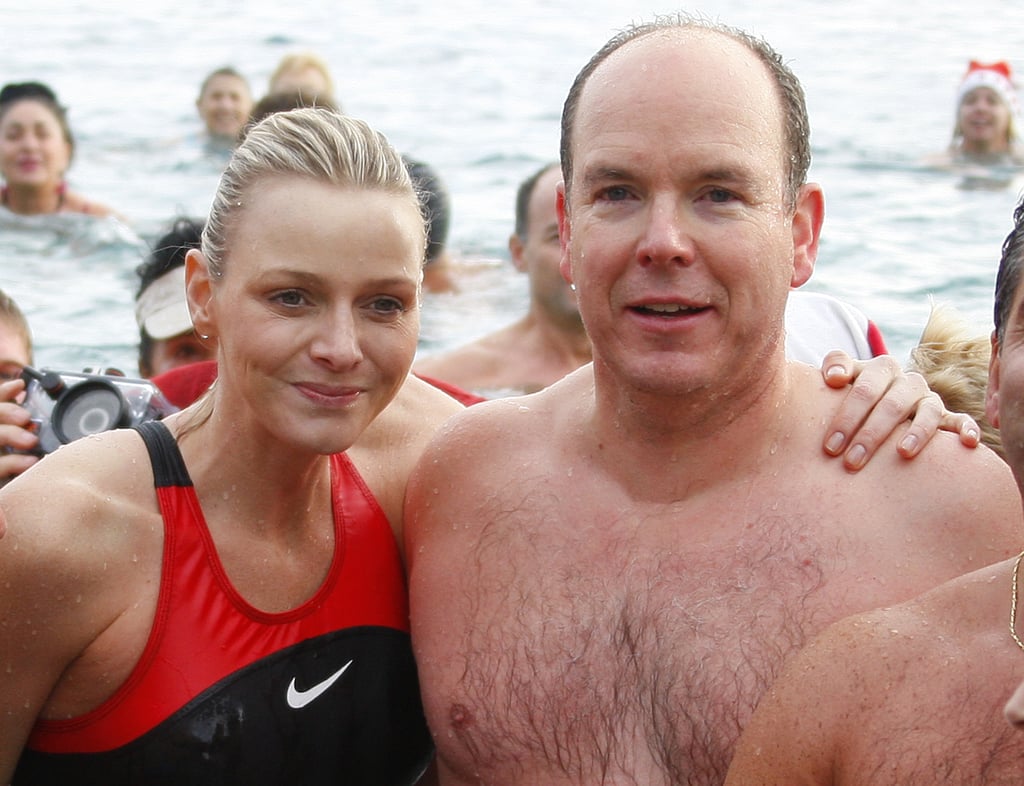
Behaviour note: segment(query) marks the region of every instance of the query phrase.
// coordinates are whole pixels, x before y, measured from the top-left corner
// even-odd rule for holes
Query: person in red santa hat
[[[1020,119],[1020,105],[1009,64],[1005,62],[985,64],[972,60],[958,88],[956,118],[949,152],[952,160],[1000,164],[1024,164],[1024,152],[1018,134]]]

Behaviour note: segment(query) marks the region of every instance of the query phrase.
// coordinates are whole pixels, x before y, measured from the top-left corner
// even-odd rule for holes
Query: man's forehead
[[[620,153],[628,156],[628,148],[635,143],[634,132],[656,134],[667,140],[684,134],[695,147],[716,142],[762,149],[767,145],[781,148],[785,136],[781,102],[768,68],[747,45],[716,31],[684,28],[653,32],[626,44],[598,66],[583,89],[574,123],[572,142],[575,171],[585,165],[579,154],[591,153],[593,142],[613,150],[619,137],[622,141]]]
[[[742,114],[745,110],[782,112],[776,89],[768,67],[744,44],[716,31],[681,29],[654,32],[623,45],[596,68],[582,89],[576,121],[624,107],[639,119],[686,107],[687,100],[712,102],[725,114],[730,110]]]

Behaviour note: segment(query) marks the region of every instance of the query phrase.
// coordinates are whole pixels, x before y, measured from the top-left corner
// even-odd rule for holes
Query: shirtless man
[[[1008,467],[988,450],[969,451],[941,433],[913,463],[882,449],[860,473],[850,474],[820,451],[820,435],[842,397],[813,368],[784,359],[783,314],[788,291],[811,276],[823,214],[822,189],[805,181],[810,149],[800,84],[763,43],[706,23],[677,19],[628,31],[605,46],[575,80],[563,116],[562,271],[575,285],[595,360],[539,394],[470,406],[441,428],[410,480],[406,510],[413,641],[443,784],[717,784],[723,781],[737,736],[786,657],[828,624],[844,616],[912,597],[946,579],[1010,556],[1020,541],[1021,507]]]
[[[1024,776],[1024,736],[1005,725],[1000,707],[1013,725],[1024,725],[1024,689],[1014,690],[1024,677],[1024,628],[1018,556],[958,578],[908,603],[844,620],[831,627],[791,661],[759,707],[740,742],[727,782],[728,786],[789,786],[793,784],[843,786],[894,784],[913,786],[938,783],[973,784],[1019,784]],[[1015,228],[1005,244],[996,286],[995,321],[986,408],[989,420],[1001,428],[1008,459],[1024,494],[1024,286],[1024,202],[1015,213]]]
[[[559,271],[560,251],[555,195],[562,176],[557,163],[541,169],[521,184],[517,197],[515,230],[507,242],[514,267],[529,276],[530,303],[528,313],[514,323],[452,351],[418,360],[415,371],[452,383],[484,396],[511,395],[535,392],[555,382],[591,360],[589,340],[586,336],[573,293]]]

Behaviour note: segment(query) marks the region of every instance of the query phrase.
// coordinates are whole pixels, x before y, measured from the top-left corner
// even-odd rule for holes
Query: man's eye
[[[293,290],[288,290],[276,294],[272,299],[285,306],[299,306],[304,304],[305,300],[300,292]]]
[[[734,197],[728,190],[717,188],[713,188],[708,191],[708,197],[710,201],[718,203],[724,203],[729,201]]]
[[[403,303],[393,298],[382,298],[375,299],[372,303],[372,308],[379,313],[396,313],[403,312],[405,308]]]
[[[604,189],[601,196],[608,201],[621,201],[629,197],[629,191],[625,187],[619,186],[614,186]]]

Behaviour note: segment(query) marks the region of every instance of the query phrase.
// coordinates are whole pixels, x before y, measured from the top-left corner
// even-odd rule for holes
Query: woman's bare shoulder
[[[109,432],[85,438],[64,446],[41,460],[0,490],[0,502],[9,530],[42,543],[58,546],[62,543],[81,541],[83,533],[103,531],[110,521],[135,518],[143,511],[155,513],[152,474],[145,448],[140,438],[131,430]],[[100,537],[98,543],[108,542],[106,537]]]

